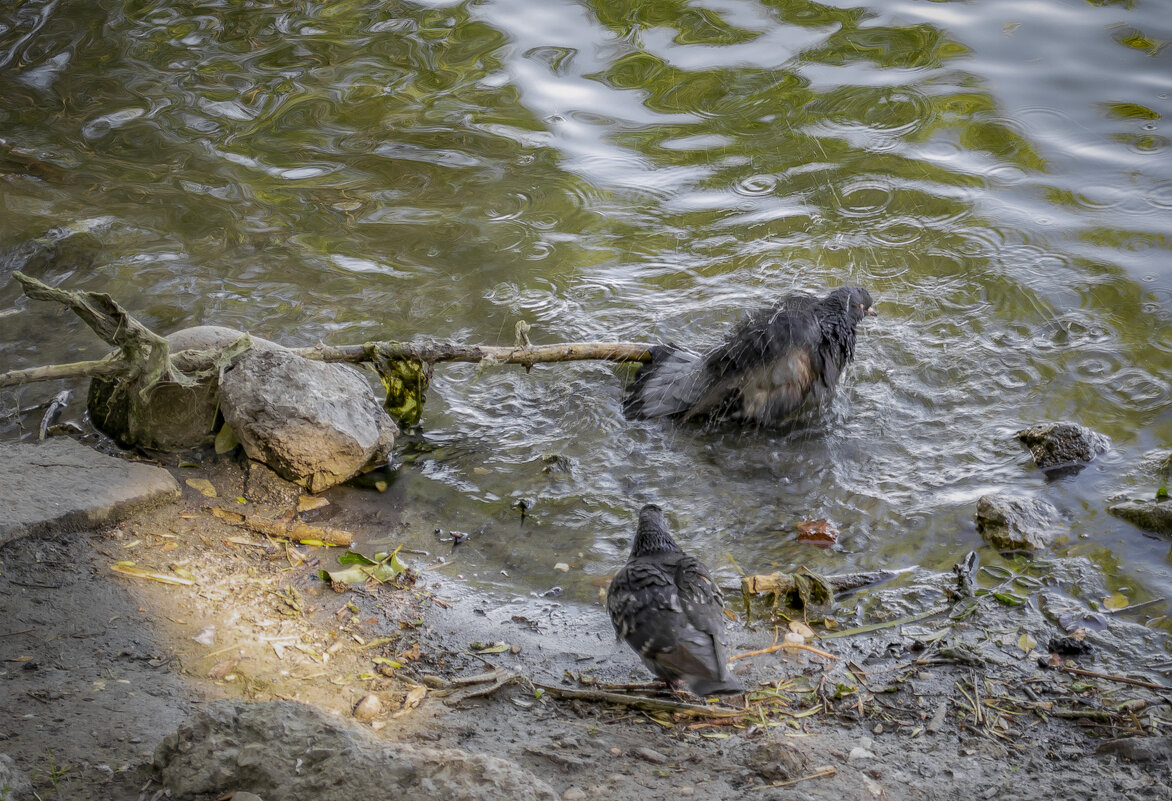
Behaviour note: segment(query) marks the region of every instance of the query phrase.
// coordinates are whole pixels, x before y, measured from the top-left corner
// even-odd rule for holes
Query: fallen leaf
[[[190,487],[207,497],[217,497],[217,491],[209,480],[200,478],[186,479],[185,483]]]
[[[837,543],[838,533],[829,521],[824,519],[802,521],[797,524],[798,534],[797,538],[799,542],[810,544],[820,547],[829,547]]]
[[[1103,606],[1108,609],[1112,610],[1116,610],[1124,608],[1129,605],[1129,601],[1127,597],[1119,593],[1115,593],[1103,599]]]
[[[787,625],[790,631],[801,636],[806,640],[814,639],[816,635],[812,628],[803,622],[799,621],[792,621]]]
[[[321,579],[332,584],[341,584],[360,583],[372,578],[380,582],[392,581],[396,576],[407,570],[407,566],[398,558],[398,547],[394,552],[387,554],[375,554],[383,558],[376,560],[355,552],[347,551],[338,557],[338,563],[346,567],[334,571],[321,570],[318,575]]]
[[[305,495],[300,497],[297,502],[297,510],[299,513],[313,510],[329,505],[330,501],[325,497]]]
[[[213,679],[222,679],[231,674],[238,663],[238,660],[232,659],[228,659],[217,663],[207,672],[207,677]]]
[[[1024,653],[1028,653],[1036,647],[1037,643],[1033,637],[1027,633],[1023,632],[1017,639],[1017,645]]]
[[[219,455],[224,455],[230,453],[239,445],[239,441],[232,427],[228,423],[224,423],[215,438],[214,445],[215,452]]]

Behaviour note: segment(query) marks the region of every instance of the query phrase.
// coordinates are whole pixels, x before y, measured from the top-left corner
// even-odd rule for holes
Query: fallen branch
[[[240,527],[271,537],[292,540],[310,545],[331,545],[349,548],[353,541],[353,535],[345,530],[308,524],[298,521],[279,521],[253,516],[248,516],[218,507],[211,506],[206,508],[209,513],[229,524]]]
[[[746,710],[717,706],[709,706],[637,696],[594,690],[581,690],[534,682],[535,687],[560,698],[605,703],[611,703],[645,711],[657,711],[696,717],[719,718],[742,717],[747,714]]]
[[[105,293],[67,291],[53,288],[18,271],[13,273],[27,296],[33,299],[56,302],[68,306],[105,342],[119,348],[118,352],[102,359],[0,372],[0,388],[34,382],[72,378],[131,376],[141,393],[161,379],[183,382],[196,374],[224,367],[221,352],[190,350],[172,354],[165,339],[144,326]],[[381,360],[407,360],[430,366],[442,362],[519,364],[531,369],[534,364],[586,360],[601,360],[619,362],[644,362],[650,360],[652,345],[643,343],[612,343],[598,342],[531,345],[525,336],[514,346],[470,345],[436,341],[408,342],[386,341],[351,345],[292,348],[291,352],[308,359],[327,362],[376,363]]]

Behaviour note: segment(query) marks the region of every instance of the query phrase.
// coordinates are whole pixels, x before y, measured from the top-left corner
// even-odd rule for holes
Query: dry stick
[[[533,682],[534,686],[557,697],[578,700],[608,703],[612,703],[646,711],[670,712],[699,717],[724,718],[743,716],[747,711],[728,707],[708,706],[636,696],[629,696],[618,693],[590,690],[580,690]]]
[[[1127,677],[1108,674],[1077,668],[1064,666],[1059,665],[1058,669],[1062,671],[1083,676],[1098,678],[1136,686],[1158,690],[1168,691],[1172,691],[1172,687],[1136,679],[1132,679]]]
[[[763,649],[736,654],[730,657],[728,661],[732,661],[771,653],[785,649],[805,650],[826,658],[836,661],[840,661],[839,657],[829,653],[805,644],[795,643],[786,643],[782,642]]]

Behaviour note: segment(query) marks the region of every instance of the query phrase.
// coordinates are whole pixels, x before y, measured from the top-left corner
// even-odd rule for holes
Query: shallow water
[[[1058,553],[1089,555],[1134,602],[1172,594],[1169,545],[1105,514],[1105,501],[1144,452],[1172,441],[1172,154],[1164,120],[1172,110],[1172,22],[1161,2],[916,3],[696,2],[231,3],[46,1],[0,11],[0,274],[18,268],[66,288],[108,291],[157,331],[215,322],[296,345],[421,337],[508,345],[518,319],[533,324],[533,341],[618,340],[711,345],[746,310],[786,292],[861,283],[875,295],[880,316],[863,322],[856,359],[828,407],[781,430],[707,430],[622,419],[619,402],[630,369],[587,363],[521,369],[438,366],[420,433],[404,441],[391,492],[345,489],[338,498],[370,515],[405,507],[418,542],[436,528],[474,532],[459,556],[465,576],[510,595],[564,585],[567,599],[586,600],[623,559],[638,506],[651,499],[665,505],[684,542],[728,576],[805,564],[824,572],[914,564],[944,569],[981,543],[971,519],[978,495],[998,489],[1052,500],[1071,524]],[[25,300],[9,280],[0,285],[0,370],[93,356],[105,350],[72,315]],[[1116,448],[1079,476],[1048,483],[1009,435],[1024,424],[1070,418],[1110,435]],[[827,517],[841,532],[840,549],[823,551],[794,541],[797,521]],[[39,384],[3,401],[30,404],[60,389]],[[534,501],[524,525],[513,503]]]

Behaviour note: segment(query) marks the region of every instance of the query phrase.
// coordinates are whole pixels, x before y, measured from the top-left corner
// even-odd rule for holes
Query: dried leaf
[[[207,497],[217,497],[217,491],[209,480],[200,478],[185,479],[187,485]]]
[[[820,547],[830,547],[838,542],[838,533],[829,521],[824,519],[802,521],[797,524],[798,534],[797,538],[799,542],[810,544]]]
[[[157,573],[139,568],[133,566],[129,564],[120,563],[110,565],[111,570],[132,577],[149,579],[164,583],[183,585],[192,585],[196,583],[194,580],[171,575]]]
[[[1037,644],[1036,640],[1032,636],[1024,632],[1017,638],[1017,645],[1023,652],[1027,654],[1035,648]]]
[[[788,625],[789,630],[794,633],[799,635],[806,640],[814,639],[816,635],[812,628],[803,622],[799,621],[790,621]]]
[[[300,513],[317,509],[329,505],[330,501],[326,498],[318,496],[304,495],[298,498],[297,505],[297,511]]]

